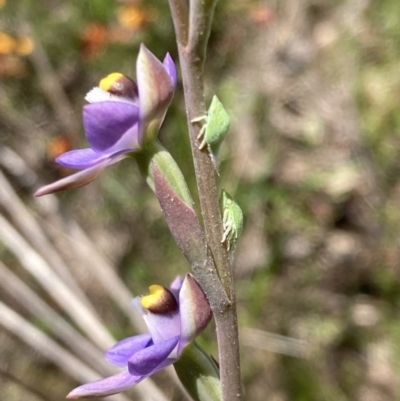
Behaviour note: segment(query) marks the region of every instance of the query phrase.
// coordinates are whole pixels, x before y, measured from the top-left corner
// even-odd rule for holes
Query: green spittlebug
[[[197,117],[191,120],[192,123],[204,121],[205,122],[200,131],[198,137],[201,141],[199,147],[201,149],[207,145],[212,159],[216,168],[216,160],[220,145],[227,134],[230,126],[230,118],[228,113],[216,95],[214,95],[206,116]]]
[[[221,200],[221,204],[223,216],[223,236],[221,242],[226,244],[228,250],[229,252],[230,248],[235,246],[237,240],[241,233],[243,226],[243,213],[240,207],[226,191],[222,189]]]

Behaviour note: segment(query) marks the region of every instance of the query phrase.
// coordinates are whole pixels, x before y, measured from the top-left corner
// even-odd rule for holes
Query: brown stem
[[[205,61],[206,49],[216,2],[215,0],[190,0],[189,31],[186,22],[179,19],[182,13],[178,12],[185,0],[170,0],[170,5],[177,38],[190,138],[202,215],[206,233],[208,246],[210,247],[221,282],[231,303],[228,308],[213,308],[214,317],[216,322],[222,389],[224,401],[240,401],[242,397],[241,388],[238,332],[234,283],[227,250],[221,243],[222,234],[223,230],[218,199],[218,194],[213,165],[207,150],[199,150],[198,137],[200,126],[191,123],[192,119],[206,114],[204,94],[203,66]],[[182,38],[188,38],[188,42],[181,42]]]
[[[178,45],[186,46],[188,40],[188,36],[189,16],[187,2],[186,0],[170,0],[170,7],[173,21],[176,27],[175,31]]]

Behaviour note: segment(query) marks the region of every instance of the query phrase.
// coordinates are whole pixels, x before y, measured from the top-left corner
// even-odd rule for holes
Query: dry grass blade
[[[1,325],[35,349],[39,350],[42,354],[68,374],[79,382],[85,382],[100,379],[100,375],[60,346],[53,340],[0,301],[0,325]],[[118,395],[115,399],[119,401],[128,401],[129,399],[123,395]]]
[[[247,328],[243,328],[240,332],[240,338],[243,345],[268,351],[292,356],[300,358],[305,358],[309,355],[310,348],[308,343],[304,341],[255,329]]]
[[[53,108],[58,120],[62,125],[64,129],[72,138],[76,136],[80,129],[80,126],[75,118],[71,118],[74,113],[68,98],[53,67],[50,62],[45,50],[42,45],[32,26],[28,22],[24,21],[23,27],[23,31],[33,37],[35,42],[35,47],[33,51],[30,55],[30,58],[38,76],[40,81],[41,87],[50,104]]]
[[[133,313],[129,303],[133,296],[124,283],[115,272],[110,264],[98,251],[92,242],[75,221],[69,218],[63,218],[60,212],[62,208],[55,195],[49,195],[43,198],[39,198],[35,199],[39,212],[44,220],[50,218],[59,223],[59,234],[62,233],[71,245],[70,249],[81,262],[87,269],[95,269],[95,274],[94,276],[131,321],[136,330],[141,331],[146,330],[143,321]],[[4,167],[8,171],[24,185],[28,184],[33,187],[38,186],[39,179],[22,158],[12,150],[4,146],[0,148],[0,162]],[[15,192],[12,189],[2,196],[1,192],[6,191],[6,186],[5,189],[0,189],[0,202],[5,203],[8,199],[7,206],[10,211],[14,210],[18,207],[18,212],[31,214],[29,210],[23,205],[21,201],[14,202],[14,196]],[[40,240],[36,238],[31,239],[36,241],[31,243],[42,253],[49,260],[54,257],[49,248],[43,249],[45,243],[50,245],[50,241],[41,239],[40,249],[36,245]],[[25,224],[25,230],[30,230],[31,234],[34,227],[36,235],[40,229],[32,216],[25,221],[18,220],[21,225]],[[22,212],[23,207],[26,213]]]
[[[37,198],[36,203],[43,219],[51,219],[57,226],[59,235],[63,235],[67,239],[70,244],[70,251],[74,254],[74,258],[80,261],[80,264],[88,269],[95,269],[94,277],[103,286],[110,296],[128,317],[135,328],[138,332],[142,332],[146,330],[143,320],[132,311],[129,302],[133,296],[122,280],[118,276],[108,261],[99,253],[94,245],[76,222],[69,218],[64,218],[64,214],[61,212],[62,208],[56,196],[52,195],[42,198]],[[4,146],[0,148],[1,154],[0,162],[8,172],[21,182],[22,186],[36,187],[39,179],[22,158],[12,150]],[[135,387],[146,398],[150,398],[159,401],[167,400],[164,395],[150,378]],[[172,369],[165,369],[175,382],[176,376]],[[23,243],[23,239],[19,236]],[[30,213],[29,209],[26,210]]]
[[[22,381],[22,380],[11,373],[1,368],[0,369],[0,379],[3,378],[17,386],[23,389],[24,394],[29,394],[29,401],[37,401],[35,400],[44,401],[52,401],[48,396],[38,389],[29,384]],[[4,388],[2,392],[4,395]]]
[[[68,240],[71,246],[71,252],[74,252],[85,267],[93,270],[94,276],[102,287],[107,291],[109,295],[117,304],[130,320],[134,328],[139,332],[145,331],[146,327],[142,319],[135,313],[133,313],[130,303],[133,296],[127,287],[109,263],[99,252],[88,237],[83,231],[77,223],[72,220],[63,220],[61,229],[63,234]]]
[[[35,278],[53,298],[71,317],[88,336],[102,349],[108,349],[115,341],[102,324],[99,318],[81,302],[79,298],[70,289],[52,270],[43,258],[33,249],[29,245],[24,239],[11,225],[3,216],[0,216],[0,239],[15,256],[20,262],[23,267],[32,274]]]
[[[0,285],[25,307],[31,313],[36,317],[41,319],[48,327],[51,332],[60,339],[77,355],[102,375],[111,375],[117,373],[118,369],[106,361],[103,356],[103,353],[77,331],[50,307],[36,294],[0,261]],[[140,394],[143,399],[150,398],[158,401],[164,400],[164,396],[156,386],[151,381],[147,380],[146,382],[134,388],[135,393]]]
[[[50,331],[67,345],[74,353],[78,355],[88,363],[104,374],[108,374],[112,373],[113,369],[104,359],[101,351],[83,336],[64,319],[40,298],[33,290],[18,277],[4,264],[0,260],[0,286],[34,316],[47,325]]]
[[[17,195],[5,176],[0,171],[0,203],[11,217],[13,221],[36,250],[44,257],[64,282],[68,285],[87,307],[93,311],[92,306],[72,275],[69,269],[53,246],[47,238],[31,213]]]

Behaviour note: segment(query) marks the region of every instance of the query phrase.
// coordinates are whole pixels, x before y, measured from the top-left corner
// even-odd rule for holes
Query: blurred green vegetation
[[[204,73],[208,100],[216,92],[232,116],[231,131],[221,150],[220,184],[239,201],[245,216],[245,227],[234,258],[242,345],[243,375],[246,399],[265,401],[400,401],[400,108],[400,16],[398,0],[365,1],[303,0],[265,1],[219,2]],[[116,70],[134,77],[137,48],[142,41],[160,58],[168,51],[178,62],[174,35],[167,2],[150,1],[72,0],[2,0],[0,12],[0,144],[17,152],[46,183],[69,173],[53,163],[55,153],[86,144],[80,117],[85,94],[105,75]],[[171,238],[155,198],[133,165],[126,160],[106,170],[97,181],[80,190],[58,194],[66,215],[79,222],[134,294],[143,294],[151,283],[167,284],[178,274],[183,274],[189,267]],[[0,377],[4,401],[24,399],[24,391],[15,386],[15,376],[41,391],[41,382],[53,383],[39,396],[46,400],[60,399],[75,384],[61,372],[35,359],[35,353],[0,329],[1,337],[14,346],[0,352],[4,361],[13,360],[13,379],[3,373]],[[195,194],[195,182],[187,135],[183,94],[179,85],[159,136],[161,141],[175,157]],[[115,337],[129,336],[132,328],[115,305],[103,301],[100,290],[86,286],[86,291]],[[2,167],[23,201],[34,210],[33,189]],[[216,354],[213,331],[211,327],[200,340]],[[17,262],[1,247],[0,256],[20,271]],[[9,45],[3,33],[15,39],[20,45]],[[264,333],[254,341],[253,329]],[[13,305],[13,301],[0,292],[0,297]],[[36,327],[48,328],[39,320]]]

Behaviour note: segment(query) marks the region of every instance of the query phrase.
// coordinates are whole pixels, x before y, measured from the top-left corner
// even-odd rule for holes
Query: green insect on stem
[[[240,207],[227,192],[223,189],[221,196],[221,202],[223,217],[223,235],[221,243],[226,243],[228,251],[235,246],[236,242],[240,235],[243,227],[243,213]]]
[[[206,116],[201,116],[191,120],[192,123],[204,122],[203,126],[202,126],[198,135],[198,139],[201,141],[198,148],[202,149],[207,145],[211,158],[213,159],[214,165],[217,165],[216,160],[220,145],[229,131],[230,125],[230,117],[226,110],[216,95],[214,95],[210,106]]]

